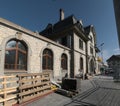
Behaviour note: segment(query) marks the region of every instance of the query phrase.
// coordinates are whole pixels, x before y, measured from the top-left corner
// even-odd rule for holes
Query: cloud
[[[117,48],[113,50],[114,54],[120,54],[120,48]]]
[[[104,59],[103,60],[105,63],[107,59],[111,57],[112,53],[111,55],[111,51],[110,53],[109,51],[104,49],[102,52],[100,52],[99,56]]]
[[[108,59],[113,55],[120,54],[120,49],[118,48],[117,48],[113,50],[108,50],[106,49],[102,51],[103,53],[103,59],[105,63],[107,59]]]
[[[102,51],[102,55],[100,51],[99,56],[102,57],[103,55],[103,60],[106,64],[106,60],[108,59],[113,55],[115,55],[120,54],[120,49],[118,48],[117,48],[113,50],[109,50],[105,49]]]
[[[109,57],[110,59],[111,54],[108,50],[103,50],[103,57],[104,63]]]

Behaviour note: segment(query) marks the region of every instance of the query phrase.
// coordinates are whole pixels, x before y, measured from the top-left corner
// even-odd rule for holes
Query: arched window
[[[47,49],[46,48],[43,52],[42,65],[42,67],[45,71],[46,69],[49,70],[53,70],[53,54],[51,50]]]
[[[27,70],[27,48],[26,44],[20,41],[16,40],[11,40],[6,44],[5,55],[5,69],[12,70]]]
[[[83,70],[83,58],[81,56],[80,61],[80,70]]]
[[[65,70],[67,70],[67,55],[66,54],[62,54],[61,59],[61,68]]]

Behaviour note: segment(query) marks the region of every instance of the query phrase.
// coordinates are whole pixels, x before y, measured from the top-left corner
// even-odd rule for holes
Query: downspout
[[[74,35],[73,34],[75,33],[72,33],[71,36],[71,52],[70,50],[71,55],[70,66],[70,77],[73,78],[74,78],[74,71],[75,73],[74,66]]]
[[[86,48],[86,73],[88,73],[88,52],[87,41],[85,42]]]

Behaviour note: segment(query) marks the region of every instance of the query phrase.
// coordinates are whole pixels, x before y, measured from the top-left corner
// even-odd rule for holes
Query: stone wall
[[[83,73],[86,73],[86,66],[87,68],[86,63],[86,45],[84,39],[83,41],[81,37],[79,37],[75,32],[74,35],[74,59],[75,65],[74,69],[75,75],[80,74],[80,63],[81,65],[80,59],[82,56],[83,60],[83,71],[82,69]],[[79,40],[80,38],[83,42],[83,49],[79,48]]]
[[[78,35],[77,36],[75,32],[74,35],[74,49],[81,53],[82,54],[86,54],[86,48],[84,40],[82,40],[82,37],[81,39]],[[79,48],[79,40],[80,38],[83,42],[83,49]]]
[[[77,52],[75,52],[75,61],[74,59],[75,63],[75,70],[74,68],[75,72],[75,75],[80,74],[80,67],[81,62],[80,61],[81,56],[83,59],[83,70],[82,69],[81,71],[83,71],[83,75],[84,74],[86,73],[86,56]]]
[[[28,47],[28,53],[27,72],[30,73],[38,73],[43,71],[42,68],[42,55],[43,51],[45,48],[49,48],[53,53],[53,59],[54,57],[53,64],[53,73],[54,77],[60,77],[60,79],[62,74],[61,65],[61,57],[62,53],[65,53],[67,55],[68,59],[68,70],[64,71],[67,72],[69,75],[70,71],[70,58],[69,49],[50,40],[41,36],[36,33],[31,33],[25,29],[25,32],[23,28],[22,27],[20,31],[17,25],[15,27],[13,24],[11,28],[11,26],[7,26],[2,24],[0,24],[0,73],[4,74],[4,67],[5,51],[5,47],[7,42],[12,39],[16,39],[22,41],[26,43]]]

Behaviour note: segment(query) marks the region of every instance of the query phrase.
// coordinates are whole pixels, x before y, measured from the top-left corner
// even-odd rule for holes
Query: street
[[[28,106],[41,106],[39,105],[45,106],[49,106],[47,105],[52,106],[120,106],[120,83],[116,83],[114,82],[112,77],[108,76],[104,76],[98,75],[100,76],[94,76],[92,79],[88,80],[82,80],[81,83],[81,93],[76,96],[73,98],[72,99],[55,93],[53,93],[32,103],[27,105]]]

